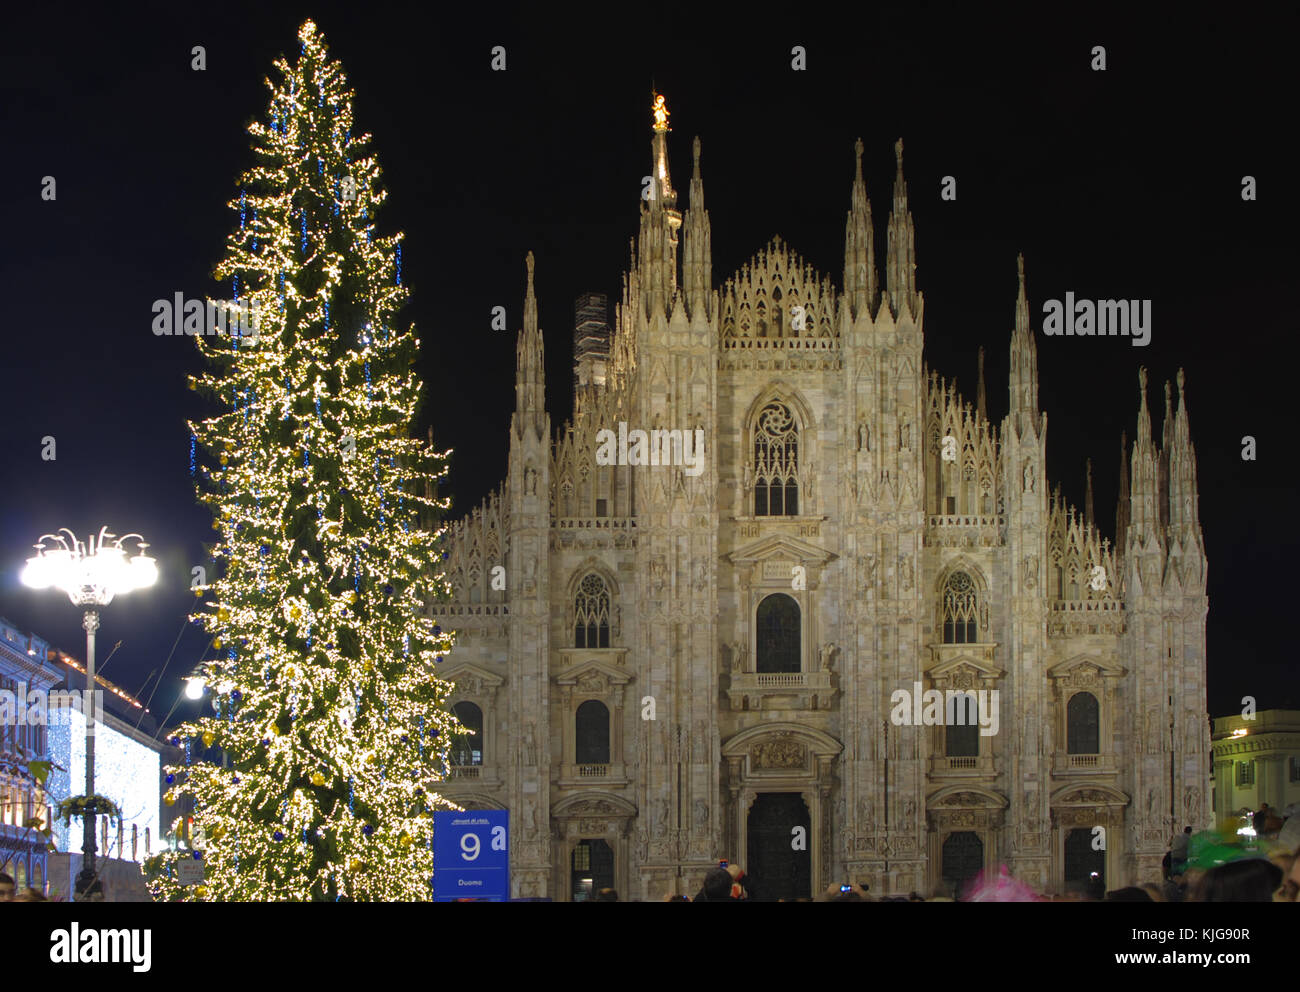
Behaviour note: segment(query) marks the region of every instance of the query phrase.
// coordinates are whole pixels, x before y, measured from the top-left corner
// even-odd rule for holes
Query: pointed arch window
[[[575,715],[575,755],[577,764],[610,764],[610,728],[609,709],[599,700],[586,700],[577,709]]]
[[[760,673],[792,673],[801,671],[801,619],[799,606],[795,599],[785,594],[777,593],[765,597],[758,606],[756,617],[756,670]]]
[[[582,579],[575,600],[575,635],[574,646],[578,648],[610,648],[610,620],[611,604],[609,591],[605,581],[599,574],[592,572]]]
[[[483,718],[481,708],[474,703],[465,701],[455,704],[452,708],[453,713],[466,732],[455,734],[452,739],[451,763],[456,766],[478,766],[483,764]]]
[[[1099,754],[1099,705],[1095,696],[1088,692],[1076,692],[1067,702],[1067,753],[1072,754]]]
[[[980,732],[976,699],[972,693],[962,693],[948,699],[946,707],[945,751],[946,757],[978,757]]]
[[[953,573],[945,583],[942,600],[943,616],[943,643],[952,644],[975,643],[977,639],[977,622],[978,600],[975,584],[967,573],[959,571]]]
[[[799,436],[798,425],[788,406],[773,400],[758,413],[754,434],[754,469],[755,475],[754,516],[797,516],[799,511],[798,470]]]

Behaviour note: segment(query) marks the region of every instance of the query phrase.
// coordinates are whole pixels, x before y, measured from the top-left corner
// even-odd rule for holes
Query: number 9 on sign
[[[460,845],[462,853],[461,856],[467,861],[473,861],[478,858],[480,851],[480,841],[477,834],[472,832],[462,835]]]

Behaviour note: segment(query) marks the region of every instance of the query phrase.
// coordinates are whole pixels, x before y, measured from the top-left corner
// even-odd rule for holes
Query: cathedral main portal
[[[798,897],[812,897],[811,884],[812,875],[809,842],[811,834],[811,814],[802,796],[798,792],[759,793],[749,811],[747,827],[747,873],[755,879],[753,897],[761,901],[792,901]]]

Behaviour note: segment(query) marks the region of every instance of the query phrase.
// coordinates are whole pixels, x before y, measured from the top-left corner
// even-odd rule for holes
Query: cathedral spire
[[[693,171],[690,186],[690,200],[684,223],[684,239],[683,282],[685,287],[689,314],[693,317],[698,313],[708,317],[708,307],[711,291],[711,230],[708,214],[704,206],[704,191],[700,168],[701,146],[700,138],[696,136],[693,143]]]
[[[1166,379],[1165,386],[1165,407],[1162,428],[1162,438],[1158,461],[1159,470],[1158,509],[1161,533],[1165,532],[1170,523],[1169,504],[1169,456],[1173,427],[1172,398],[1172,384]]]
[[[527,278],[523,325],[518,337],[516,383],[516,430],[522,435],[526,423],[539,433],[544,431],[545,396],[544,345],[538,322],[538,313],[534,285],[534,254],[529,250],[526,259]]]
[[[1174,433],[1174,384],[1165,378],[1165,423],[1161,433],[1160,446],[1164,449],[1169,449],[1169,442]]]
[[[1137,433],[1135,440],[1135,451],[1141,447],[1153,452],[1153,444],[1150,412],[1147,403],[1147,390],[1148,376],[1144,366],[1139,371],[1140,399]]]
[[[902,166],[903,142],[900,137],[895,146],[897,165],[893,194],[893,204],[887,228],[887,289],[893,312],[897,317],[905,303],[914,317],[917,311],[917,304],[915,284],[915,267],[914,227],[907,200],[907,189]]]
[[[534,282],[535,259],[530,249],[526,257],[526,290],[524,310],[524,333],[536,335],[538,331],[538,316]]]
[[[654,93],[652,97],[652,115],[654,122],[652,126],[653,186],[651,193],[651,201],[657,200],[666,208],[671,209],[676,207],[676,193],[672,186],[669,170],[666,140],[666,135],[671,129],[668,125],[669,112],[663,94]]]
[[[1158,506],[1159,492],[1159,460],[1152,436],[1151,417],[1147,402],[1147,373],[1145,367],[1138,370],[1141,396],[1136,439],[1131,458],[1131,490],[1130,505],[1131,537],[1138,542],[1144,544],[1158,536],[1159,524]]]
[[[652,104],[652,171],[648,188],[643,195],[638,253],[642,267],[640,285],[643,297],[642,304],[647,315],[658,313],[667,316],[672,307],[677,288],[677,257],[678,233],[683,220],[676,207],[676,194],[669,175],[666,140],[669,114],[663,94],[654,93]]]
[[[981,345],[978,351],[977,403],[977,412],[980,421],[987,422],[986,390],[984,368],[984,349]]]
[[[1093,482],[1091,460],[1090,458],[1086,460],[1086,483],[1084,507],[1084,522],[1086,528],[1093,528],[1095,519],[1094,510]]]
[[[1009,383],[1010,417],[1017,431],[1022,435],[1035,429],[1039,418],[1038,401],[1038,379],[1036,347],[1030,327],[1023,256],[1018,255],[1018,291],[1015,316],[1015,324],[1010,347],[1010,378]]]
[[[1116,546],[1117,552],[1126,547],[1126,543],[1130,517],[1129,456],[1126,431],[1122,431],[1120,449],[1119,495],[1116,511]]]
[[[1202,533],[1199,521],[1199,498],[1195,450],[1190,438],[1190,427],[1185,396],[1185,375],[1181,367],[1177,373],[1178,405],[1169,439],[1169,520],[1170,535],[1187,541],[1191,537],[1202,551]]]
[[[855,319],[863,312],[868,312],[877,303],[877,278],[874,261],[873,227],[870,203],[867,197],[862,168],[863,142],[859,138],[855,144],[856,165],[851,194],[851,206],[846,223],[844,277],[845,296],[851,301],[852,315]]]

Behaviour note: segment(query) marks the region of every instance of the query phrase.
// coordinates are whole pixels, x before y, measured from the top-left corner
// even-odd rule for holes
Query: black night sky
[[[893,14],[865,6],[820,13],[801,3],[771,18],[748,6],[716,15],[637,4],[570,13],[547,3],[516,14],[492,4],[470,14],[371,4],[179,5],[127,12],[13,11],[0,43],[3,203],[9,231],[0,269],[3,301],[0,527],[0,614],[80,658],[85,648],[78,611],[57,593],[25,590],[17,576],[37,536],[55,529],[142,531],[160,559],[160,585],[118,600],[104,614],[99,657],[124,642],[103,673],[135,693],[177,646],[151,708],[163,716],[206,646],[198,628],[188,624],[190,572],[214,532],[189,480],[187,418],[204,414],[185,377],[201,367],[193,341],[151,333],[154,299],[224,295],[210,276],[236,218],[226,206],[252,159],[245,124],[266,112],[264,81],[277,54],[296,57],[298,24],[313,17],[356,91],[357,129],[371,132],[390,196],[380,227],[405,230],[404,267],[430,395],[423,414],[440,446],[454,448],[450,489],[456,516],[478,503],[504,474],[527,250],[535,252],[553,424],[561,425],[571,404],[573,299],[586,290],[618,296],[649,158],[651,81],[672,110],[671,169],[684,196],[693,135],[701,136],[715,282],[727,277],[776,234],[840,286],[855,138],[862,137],[881,270],[897,137],[903,137],[925,315],[926,361],[974,401],[977,348],[985,346],[990,416],[1004,416],[1018,251],[1025,254],[1032,323],[1039,329],[1046,298],[1150,298],[1154,337],[1145,349],[1124,338],[1047,338],[1036,332],[1051,482],[1082,507],[1085,457],[1093,458],[1097,517],[1113,539],[1121,430],[1135,431],[1138,366],[1149,367],[1155,434],[1160,436],[1164,381],[1184,367],[1210,569],[1209,678],[1211,714],[1228,715],[1252,694],[1261,709],[1300,705],[1280,620],[1295,608],[1279,578],[1297,540],[1288,517],[1297,481],[1290,424],[1295,257],[1294,14],[1237,12],[1222,20],[1178,9],[1171,20],[1139,24],[1132,15]],[[510,331],[489,330],[490,311],[505,305]],[[489,71],[492,46],[507,47],[507,71]],[[940,200],[940,177],[957,177],[957,201]],[[1090,70],[1092,45],[1106,46],[1108,70]],[[792,46],[806,47],[808,71],[790,70]],[[1242,176],[1257,178],[1258,201],[1242,202]],[[1241,460],[1242,436],[1257,438],[1258,461]],[[192,46],[206,47],[207,71],[190,69]],[[42,176],[56,177],[57,201],[41,200]],[[41,460],[43,436],[57,439],[57,460]]]

